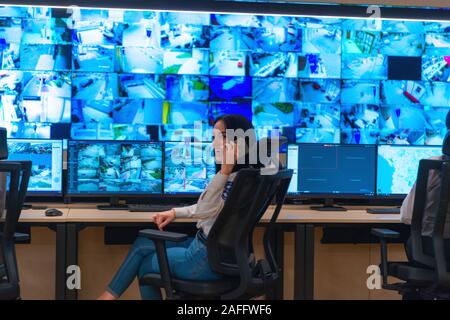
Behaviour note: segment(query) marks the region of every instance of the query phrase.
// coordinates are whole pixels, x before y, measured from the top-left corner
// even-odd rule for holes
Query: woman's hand
[[[222,163],[220,173],[224,175],[229,175],[232,173],[235,166],[236,159],[237,153],[237,148],[235,143],[231,142],[232,143],[226,143],[224,149]]]
[[[170,223],[176,218],[175,210],[173,209],[171,210],[157,213],[153,218],[153,221],[157,226],[159,230],[163,231],[163,228]]]

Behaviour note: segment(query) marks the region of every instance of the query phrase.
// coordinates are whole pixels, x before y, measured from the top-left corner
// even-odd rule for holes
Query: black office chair
[[[20,299],[20,293],[18,269],[17,265],[15,247],[15,241],[28,239],[28,235],[16,233],[16,228],[19,218],[22,206],[24,202],[31,172],[31,161],[0,161],[0,174],[9,174],[9,189],[5,204],[6,214],[2,222],[3,228],[0,234],[0,259],[0,299],[7,299],[9,300]],[[0,140],[0,160],[6,159],[8,155],[6,141],[6,134],[3,128],[0,128],[0,136],[4,138]],[[3,194],[7,190],[0,190]],[[2,206],[1,213],[5,209]]]
[[[388,261],[387,246],[389,239],[400,238],[400,233],[386,229],[372,229],[372,234],[380,238],[381,246],[381,263],[380,267],[383,281],[383,289],[398,291],[404,299],[450,299],[450,277],[448,263],[445,256],[444,245],[444,228],[449,210],[450,198],[450,162],[443,160],[420,160],[411,225],[411,260],[406,262],[394,262]],[[440,202],[436,219],[434,225],[432,238],[434,250],[434,255],[424,249],[424,241],[430,240],[422,236],[424,214],[426,203],[428,178],[430,170],[440,170],[442,178],[440,197]],[[388,275],[404,281],[400,283],[388,284]]]
[[[165,248],[165,241],[173,241],[178,242],[186,239],[188,235],[154,230],[142,230],[139,235],[152,239],[155,243],[160,270],[160,274],[146,274],[139,280],[143,284],[164,288],[168,299],[187,298],[216,299],[247,299],[263,295],[271,291],[279,277],[279,269],[274,257],[270,240],[275,227],[275,223],[282,207],[293,172],[292,170],[282,170],[273,175],[262,175],[258,169],[243,169],[238,172],[224,206],[210,232],[207,241],[208,261],[212,270],[226,277],[222,280],[214,281],[199,281],[176,279],[171,276]],[[266,227],[263,240],[265,259],[256,261],[253,250],[253,232],[257,224],[275,198],[277,203],[270,221]]]

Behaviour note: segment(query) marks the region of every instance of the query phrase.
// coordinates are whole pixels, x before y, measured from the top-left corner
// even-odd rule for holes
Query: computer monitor
[[[68,194],[73,196],[80,195],[84,196],[101,195],[109,196],[156,195],[162,195],[162,166],[163,160],[162,143],[158,142],[114,141],[69,141],[68,148]]]
[[[164,191],[165,195],[197,195],[203,192],[210,180],[212,179],[216,172],[212,146],[211,142],[165,142]]]
[[[375,146],[368,145],[302,144],[292,144],[288,146],[287,164],[288,168],[294,170],[294,174],[288,190],[289,197],[323,198],[368,197],[374,196],[375,192],[375,170],[376,150]]]
[[[63,151],[62,140],[45,140],[23,139],[8,139],[8,149],[9,155],[8,160],[32,160],[32,171],[28,187],[27,195],[37,195],[35,196],[62,194],[62,181],[63,171],[62,167],[63,157]]]
[[[378,146],[377,173],[377,195],[383,197],[403,198],[411,189],[417,177],[418,169],[420,160],[442,155],[442,151],[441,147],[416,146],[401,146],[384,145]]]

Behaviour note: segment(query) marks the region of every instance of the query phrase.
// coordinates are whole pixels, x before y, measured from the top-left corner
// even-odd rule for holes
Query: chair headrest
[[[4,160],[8,158],[7,135],[7,131],[5,128],[1,128],[0,126],[0,160]]]
[[[450,129],[445,136],[444,140],[443,141],[442,151],[443,155],[450,157]]]

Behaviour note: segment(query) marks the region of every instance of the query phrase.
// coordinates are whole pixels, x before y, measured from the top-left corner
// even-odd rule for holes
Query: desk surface
[[[370,214],[366,212],[366,209],[372,207],[360,206],[345,206],[349,211],[319,211],[311,210],[309,206],[299,205],[285,205],[283,208],[277,221],[283,223],[400,223],[400,214]]]
[[[49,217],[45,216],[45,210],[23,210],[20,218],[20,222],[33,222],[37,223],[42,222],[46,223],[51,222],[81,222],[94,223],[119,222],[142,223],[152,223],[152,218],[155,213],[145,212],[130,212],[126,210],[98,210],[95,205],[84,205],[81,207],[77,207],[66,208],[53,205],[64,213],[62,216],[54,217]],[[325,223],[329,224],[336,223],[400,223],[400,215],[396,214],[370,214],[366,212],[366,207],[361,206],[347,207],[349,211],[333,211],[325,212],[310,210],[309,206],[299,205],[285,205],[283,208],[277,221],[280,223]],[[269,221],[273,211],[273,207],[270,207],[268,211],[260,221],[265,222]],[[195,219],[184,218],[175,220],[182,223],[195,222]]]
[[[62,223],[66,222],[67,218],[69,214],[69,209],[67,208],[56,207],[58,210],[62,211],[63,215],[62,216],[58,216],[52,217],[45,216],[45,210],[22,210],[19,221],[22,222],[30,222],[39,223],[43,222],[45,223],[54,222],[58,222]]]

